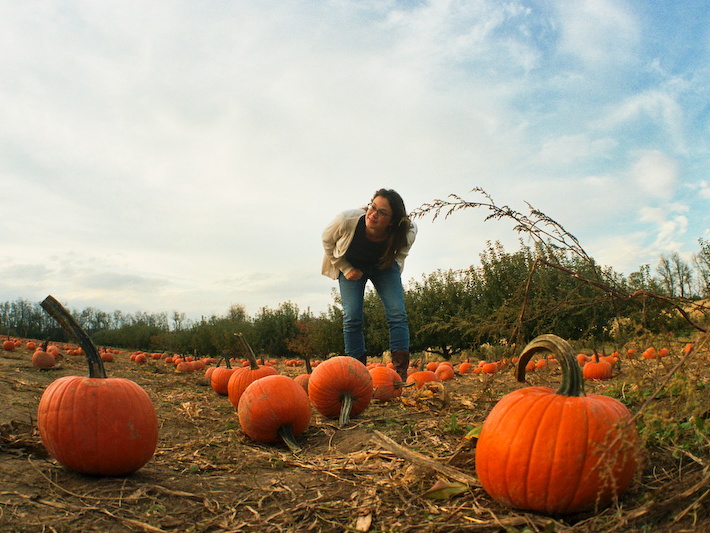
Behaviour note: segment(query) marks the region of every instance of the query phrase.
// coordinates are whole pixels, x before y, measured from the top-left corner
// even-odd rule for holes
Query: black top
[[[366,269],[377,266],[387,247],[387,241],[378,242],[374,242],[367,239],[365,231],[365,214],[359,220],[352,240],[345,255],[346,260],[354,267],[360,270]]]

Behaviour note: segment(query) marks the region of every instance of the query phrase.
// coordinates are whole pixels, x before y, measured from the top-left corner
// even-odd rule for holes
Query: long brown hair
[[[373,196],[372,200],[379,196],[387,199],[392,210],[391,227],[385,251],[378,264],[379,269],[385,269],[392,265],[399,250],[407,245],[407,236],[411,227],[411,222],[407,214],[403,200],[397,192],[391,189],[385,189],[383,188],[376,191]]]

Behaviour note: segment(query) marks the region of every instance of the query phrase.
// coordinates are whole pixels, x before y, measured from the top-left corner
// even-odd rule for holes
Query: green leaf
[[[467,491],[470,488],[466,485],[458,482],[450,482],[439,480],[429,489],[423,494],[423,498],[442,500],[447,499]]]
[[[475,438],[475,439],[479,438],[483,425],[478,425],[470,430],[464,437],[466,439],[471,439]]]

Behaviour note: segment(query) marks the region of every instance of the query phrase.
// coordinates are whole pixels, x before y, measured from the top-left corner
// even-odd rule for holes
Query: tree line
[[[700,250],[688,262],[675,253],[662,256],[653,271],[648,264],[626,277],[569,249],[536,243],[532,247],[521,242],[517,252],[507,253],[501,244],[489,242],[480,256],[480,265],[461,270],[439,270],[405,284],[405,301],[410,323],[412,352],[428,350],[448,359],[462,351],[484,345],[502,348],[516,341],[522,342],[539,334],[552,332],[570,340],[583,339],[595,345],[613,342],[621,344],[640,332],[691,332],[694,326],[682,313],[683,306],[710,297],[710,242],[700,239]],[[72,311],[72,315],[98,346],[216,356],[240,353],[235,333],[243,333],[256,352],[274,357],[325,356],[343,351],[342,310],[338,294],[334,291],[327,311],[318,315],[302,310],[293,302],[282,303],[275,309],[265,307],[249,317],[242,306],[234,305],[224,314],[193,321],[180,312],[142,313],[106,312],[92,307]],[[22,299],[0,303],[0,333],[28,338],[69,341],[65,334],[37,303]],[[365,298],[365,334],[370,355],[378,355],[388,349],[388,332],[382,306],[375,292],[369,289]]]

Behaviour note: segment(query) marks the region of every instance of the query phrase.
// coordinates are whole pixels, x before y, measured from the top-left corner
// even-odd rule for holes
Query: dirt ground
[[[304,450],[296,457],[286,447],[255,444],[241,432],[235,411],[227,397],[216,395],[202,374],[180,374],[162,361],[149,360],[143,367],[132,363],[125,352],[106,365],[109,377],[127,377],[142,386],[153,399],[161,425],[156,455],[134,475],[118,478],[92,478],[68,471],[47,455],[36,429],[36,410],[43,390],[53,379],[70,374],[85,375],[87,365],[81,356],[64,356],[58,367],[44,372],[32,367],[29,353],[24,347],[12,352],[0,351],[0,532],[53,532],[307,532],[375,531],[380,532],[549,531],[710,531],[710,486],[707,455],[694,461],[657,450],[650,451],[641,472],[618,506],[587,514],[555,519],[501,507],[491,500],[476,481],[474,465],[475,439],[465,438],[470,429],[481,424],[494,404],[505,394],[518,387],[510,370],[493,376],[463,375],[422,396],[409,389],[403,399],[384,404],[376,402],[344,428],[314,412],[310,428],[298,439]],[[442,499],[426,498],[426,492],[438,480],[468,484],[467,491]],[[538,383],[558,387],[560,370],[552,368],[533,377]],[[279,372],[292,375],[304,371],[279,364]]]

